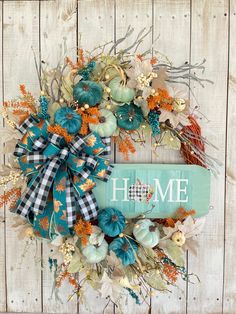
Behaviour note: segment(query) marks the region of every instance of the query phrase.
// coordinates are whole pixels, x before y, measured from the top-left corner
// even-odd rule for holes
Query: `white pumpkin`
[[[88,240],[90,244],[95,245],[96,245],[100,246],[104,239],[104,235],[105,236],[101,229],[102,228],[98,228],[100,227],[94,225],[93,227],[92,225],[92,234],[90,235]]]
[[[97,124],[89,124],[89,127],[91,131],[95,131],[96,132],[102,137],[107,137],[113,135],[117,127],[117,122],[116,118],[111,111],[105,109],[101,109],[100,112],[99,121],[101,121]]]
[[[98,263],[105,259],[107,255],[108,251],[108,243],[104,240],[103,240],[100,246],[96,245],[93,245],[89,244],[84,247],[81,247],[81,251],[83,255],[86,259],[88,263],[95,264],[93,263]]]
[[[149,248],[153,248],[154,247],[159,243],[160,237],[160,233],[155,223],[148,219],[142,219],[138,221],[137,221],[135,225],[133,230],[133,234],[135,238],[139,243],[145,247]]]
[[[109,86],[112,99],[118,102],[125,103],[127,103],[133,100],[135,96],[135,90],[126,86],[125,83],[120,76],[116,76],[109,84]]]

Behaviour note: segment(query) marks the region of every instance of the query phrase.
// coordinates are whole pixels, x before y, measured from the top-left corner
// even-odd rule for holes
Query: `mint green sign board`
[[[144,213],[151,218],[160,218],[171,217],[179,207],[183,207],[187,210],[194,209],[196,212],[196,218],[207,214],[209,209],[210,187],[210,172],[206,169],[202,167],[193,165],[159,164],[115,164],[112,175],[109,181],[105,184],[97,181],[97,186],[93,190],[97,200],[99,208],[112,207],[121,210],[127,218],[132,218]]]

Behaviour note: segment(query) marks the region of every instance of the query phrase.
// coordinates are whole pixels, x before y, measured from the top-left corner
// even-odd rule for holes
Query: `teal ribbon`
[[[31,219],[36,236],[48,239],[53,239],[58,233],[64,236],[70,234],[77,214],[83,214],[86,218],[86,213],[83,212],[76,201],[81,199],[96,186],[95,177],[106,182],[109,178],[112,167],[109,161],[99,156],[106,148],[101,139],[95,132],[82,139],[78,136],[71,144],[67,145],[62,137],[57,135],[52,135],[47,132],[47,121],[41,120],[35,125],[30,127],[16,147],[15,154],[18,158],[21,169],[28,178],[28,188],[26,192],[19,201],[16,211],[20,214]],[[48,176],[48,172],[55,160],[59,162],[53,178],[48,179],[45,190],[45,181]],[[73,207],[74,213],[72,218],[69,210]],[[90,209],[85,207],[83,210],[87,210],[88,218]],[[96,218],[93,212],[92,218]],[[46,197],[46,201],[41,200]],[[90,205],[94,208],[94,203]],[[41,194],[43,190],[43,198]]]

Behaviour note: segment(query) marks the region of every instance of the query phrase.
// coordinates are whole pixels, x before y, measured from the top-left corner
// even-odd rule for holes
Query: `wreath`
[[[170,291],[171,286],[175,286],[178,278],[189,281],[193,274],[189,274],[184,265],[184,250],[194,250],[196,243],[196,235],[200,233],[205,218],[195,219],[195,209],[181,208],[171,217],[150,219],[146,217],[146,213],[128,220],[119,208],[100,208],[93,193],[96,184],[106,184],[110,177],[114,166],[109,161],[112,139],[120,153],[127,159],[142,148],[151,135],[153,153],[163,148],[167,149],[178,150],[187,164],[195,164],[217,172],[218,161],[205,153],[205,146],[210,144],[206,138],[202,136],[198,120],[200,113],[197,107],[191,108],[189,97],[178,87],[188,85],[192,80],[203,86],[205,80],[198,77],[196,73],[204,70],[204,61],[193,65],[186,63],[178,67],[173,66],[170,61],[158,52],[154,57],[152,49],[140,54],[131,53],[132,48],[136,51],[140,43],[136,41],[122,51],[117,48],[125,38],[120,38],[117,42],[98,47],[91,52],[79,48],[74,62],[68,56],[52,70],[45,60],[41,62],[41,73],[36,61],[41,92],[38,102],[24,85],[20,85],[20,98],[9,101],[4,101],[2,115],[8,125],[3,131],[4,153],[9,154],[9,164],[1,167],[1,179],[0,184],[4,191],[0,198],[0,206],[7,205],[14,215],[15,225],[21,236],[31,241],[45,240],[54,246],[54,253],[48,256],[49,267],[55,274],[55,287],[59,288],[67,278],[72,288],[71,298],[75,295],[82,297],[84,288],[89,284],[100,292],[101,296],[118,305],[122,294],[127,293],[140,305],[150,293],[150,287],[157,291]],[[149,196],[148,186],[143,186],[141,190]],[[76,274],[82,272],[86,274],[80,281]]]

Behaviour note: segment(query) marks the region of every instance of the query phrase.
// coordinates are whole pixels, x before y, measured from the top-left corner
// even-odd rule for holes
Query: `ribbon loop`
[[[64,235],[68,234],[76,221],[76,215],[80,212],[86,220],[94,219],[97,215],[98,206],[92,191],[96,184],[94,177],[106,182],[111,174],[112,167],[108,161],[100,156],[105,155],[107,148],[103,141],[96,133],[92,133],[84,138],[76,136],[72,142],[67,145],[63,137],[59,135],[48,133],[45,136],[45,123],[41,120],[33,124],[34,119],[29,119],[21,129],[24,135],[22,139],[16,146],[14,155],[18,157],[21,168],[27,175],[31,175],[28,183],[28,187],[19,202],[17,206],[16,212],[26,217],[32,212],[35,214],[34,219],[34,225],[37,226],[38,234],[49,236],[50,232],[43,232],[42,228],[49,228],[48,226],[55,225],[56,231],[50,234],[54,234],[58,232]],[[49,195],[53,195],[53,204],[54,210],[49,210],[47,215],[45,211],[52,206]],[[50,216],[53,222],[49,224],[45,222]],[[37,221],[44,218],[43,224]]]

